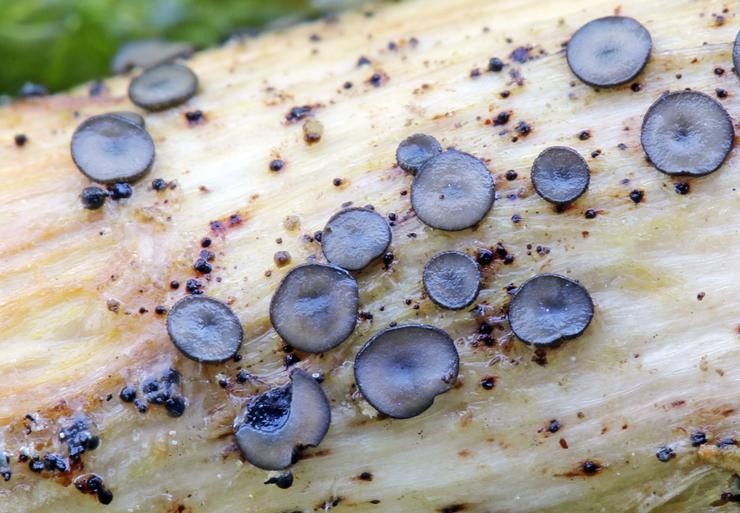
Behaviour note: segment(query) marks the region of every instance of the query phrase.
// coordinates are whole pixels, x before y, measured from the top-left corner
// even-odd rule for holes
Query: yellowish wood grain
[[[124,94],[130,77],[107,79],[105,95],[88,99],[86,89],[0,108],[0,257],[0,444],[14,455],[12,481],[0,485],[1,510],[11,512],[71,511],[168,512],[183,504],[188,512],[374,511],[432,512],[457,504],[466,512],[708,512],[731,476],[720,452],[701,459],[687,441],[690,431],[704,428],[713,440],[737,432],[740,353],[737,263],[740,259],[740,157],[736,148],[718,173],[691,181],[690,195],[675,195],[672,180],[647,165],[638,142],[642,114],[662,91],[689,87],[712,94],[718,86],[730,92],[722,103],[736,120],[740,108],[738,78],[731,71],[731,45],[738,27],[735,5],[706,1],[621,1],[621,13],[639,19],[651,32],[655,47],[636,94],[627,86],[597,92],[575,80],[567,68],[561,46],[581,23],[613,12],[618,4],[604,1],[417,0],[379,7],[371,17],[349,12],[336,23],[311,23],[198,54],[187,64],[200,76],[201,91],[185,106],[144,117],[158,148],[154,169],[129,200],[91,213],[80,208],[78,194],[87,183],[69,158],[69,140],[77,124],[94,113],[133,108]],[[288,268],[275,269],[273,252],[287,249],[296,264],[321,253],[318,244],[305,241],[346,201],[398,214],[392,247],[396,261],[389,272],[376,265],[359,274],[362,308],[372,314],[341,347],[321,357],[302,355],[301,367],[324,373],[335,420],[319,451],[294,467],[295,483],[289,491],[262,484],[268,474],[241,462],[230,448],[230,420],[251,394],[286,378],[279,341],[266,316],[270,296]],[[496,347],[472,347],[479,321],[469,312],[442,312],[421,295],[421,266],[441,249],[474,250],[500,241],[516,256],[513,265],[492,265],[479,298],[494,314],[509,301],[505,288],[542,271],[564,273],[585,283],[595,299],[596,317],[585,335],[547,354],[547,366],[534,364],[532,349],[496,330]],[[376,420],[353,389],[351,361],[358,348],[373,333],[393,321],[425,321],[446,329],[455,337],[461,358],[460,387],[441,397],[422,416],[404,421]],[[500,197],[479,229],[450,234],[429,229],[410,215],[409,177],[393,166],[396,143],[413,132],[431,133],[442,142],[487,160]],[[180,298],[210,221],[227,219],[238,212],[243,223],[213,237],[216,268],[206,293],[232,303],[247,333],[242,363],[195,365],[175,352],[153,307]],[[102,475],[116,497],[107,508],[63,483],[33,474],[14,460],[22,449],[59,449],[57,417],[84,410],[97,425],[102,447],[84,457],[85,469]],[[528,180],[530,163],[541,150],[552,144],[570,145],[587,157],[593,172],[589,192],[559,215],[533,192]],[[143,416],[114,397],[123,383],[134,383],[170,365],[182,371],[189,407],[182,419],[170,419],[158,407]],[[300,124],[286,125],[284,118],[291,106],[313,103],[324,130],[321,142],[307,147]],[[539,58],[496,74],[484,71],[489,57],[505,58],[518,46],[531,45]],[[601,463],[605,470],[593,477],[568,477],[587,458]],[[262,378],[260,388],[232,384],[239,365]],[[507,133],[484,123],[503,109],[512,111]],[[175,181],[178,188],[157,194],[147,184],[156,176]],[[514,143],[511,130],[520,120],[532,124],[532,133]],[[660,464],[654,452],[668,443],[678,458]],[[207,122],[189,127],[183,113],[198,108]],[[279,174],[268,171],[268,162],[278,156],[288,163]],[[627,198],[632,189],[645,190],[645,201],[637,206]],[[488,392],[477,384],[485,376],[497,376],[496,387]],[[564,425],[556,435],[541,430],[554,417]],[[29,435],[21,420],[27,412],[39,418]],[[376,72],[387,78],[378,89],[366,81]],[[30,137],[23,149],[12,143],[16,132]],[[215,384],[220,373],[233,381],[226,391]],[[285,229],[287,216],[298,216],[300,228]],[[365,470],[374,474],[371,483],[352,479]],[[600,210],[596,220],[582,217],[587,207]],[[729,7],[721,27],[711,15]],[[502,178],[508,168],[520,173],[513,183]],[[509,70],[519,70],[524,85],[513,83]],[[593,137],[583,142],[576,135],[587,128]],[[111,300],[120,303],[117,315],[106,307]],[[477,80],[468,76],[476,66],[484,72]],[[173,278],[183,285],[175,292],[167,286]],[[355,65],[362,54],[372,65]]]

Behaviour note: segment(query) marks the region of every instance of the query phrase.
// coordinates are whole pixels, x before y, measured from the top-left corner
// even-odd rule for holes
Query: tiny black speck
[[[597,211],[594,209],[587,209],[584,214],[584,217],[587,219],[594,219],[597,215]]]
[[[84,188],[81,194],[81,201],[84,208],[91,210],[97,210],[103,206],[108,195],[108,193],[101,188],[96,186],[92,186]]]
[[[120,399],[125,402],[129,403],[133,402],[136,398],[136,390],[132,387],[126,386],[121,389],[119,395]]]
[[[481,387],[485,389],[486,390],[492,390],[495,386],[495,378],[489,376],[482,379],[481,379],[480,383]]]
[[[194,111],[189,111],[185,113],[185,117],[188,122],[193,124],[196,123],[200,122],[203,118],[203,112],[200,110],[196,110]]]
[[[186,283],[186,289],[189,293],[194,294],[202,294],[202,284],[197,280],[193,279],[189,279]]]
[[[722,99],[727,98],[728,94],[728,92],[724,89],[720,88],[716,88],[715,91],[718,98]]]
[[[168,399],[165,404],[165,407],[169,416],[174,417],[178,417],[182,416],[186,408],[186,404],[183,398],[178,396],[175,396]]]
[[[561,427],[561,425],[559,421],[555,419],[554,419],[549,422],[548,429],[549,433],[555,433],[559,431]]]
[[[157,178],[152,181],[151,185],[153,190],[158,191],[160,191],[166,189],[168,185],[166,181],[165,180],[161,178]]]
[[[106,505],[110,504],[111,503],[113,499],[113,495],[111,491],[104,488],[101,488],[97,493],[98,499],[101,504]]]
[[[128,198],[132,196],[133,192],[131,185],[124,183],[119,182],[108,186],[108,190],[110,194],[111,199],[118,200]]]
[[[394,257],[393,253],[389,252],[388,252],[383,255],[383,263],[384,267],[386,270],[390,268],[391,264],[393,263]]]
[[[584,130],[579,133],[578,138],[583,141],[588,140],[591,136],[591,134],[589,130]]]
[[[685,182],[679,182],[674,185],[675,192],[681,195],[685,195],[689,193],[690,191],[690,187],[689,183]]]
[[[675,454],[672,448],[666,447],[662,447],[656,452],[656,456],[659,461],[663,462],[667,462],[671,459],[675,457]]]
[[[39,456],[34,456],[34,457],[29,463],[29,467],[32,472],[39,473],[43,471],[45,467],[44,462],[40,460]]]
[[[208,274],[212,272],[212,266],[208,263],[206,259],[202,258],[198,258],[193,265],[193,267],[198,273]]]
[[[279,159],[274,159],[270,162],[269,167],[269,169],[274,172],[276,172],[282,170],[285,164],[283,160]]]
[[[644,191],[635,189],[630,192],[629,196],[632,201],[637,204],[641,202],[643,200],[644,196]]]
[[[515,128],[516,132],[524,136],[530,133],[531,131],[531,127],[528,123],[524,121],[520,121],[516,126]]]
[[[296,355],[293,353],[288,353],[284,358],[284,363],[286,367],[289,367],[299,362],[300,358]]]
[[[493,261],[494,257],[493,252],[488,249],[483,248],[478,250],[477,261],[481,266],[489,265]]]
[[[642,87],[640,83],[635,83],[631,84],[630,88],[633,92],[637,92],[641,91]]]
[[[18,147],[22,147],[27,143],[28,139],[26,135],[24,134],[16,134],[14,138],[15,145]]]
[[[707,442],[706,434],[702,431],[697,431],[690,434],[690,439],[692,446],[697,447]]]
[[[510,117],[510,111],[505,111],[501,112],[494,118],[493,123],[494,126],[500,126],[505,124],[509,121]]]
[[[596,473],[600,469],[600,465],[592,461],[588,460],[583,463],[582,468],[584,472],[588,474],[592,474]]]
[[[294,479],[292,472],[287,472],[276,477],[272,477],[265,481],[265,484],[275,484],[278,488],[285,489],[289,488],[292,486]]]
[[[499,72],[503,69],[504,65],[503,61],[499,58],[497,57],[489,58],[488,71],[495,72]]]

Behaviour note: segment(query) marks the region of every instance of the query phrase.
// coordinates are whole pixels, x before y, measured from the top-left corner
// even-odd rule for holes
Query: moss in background
[[[246,28],[263,26],[267,22],[286,16],[296,18],[316,16],[324,9],[352,2],[341,0],[332,2],[304,0],[2,0],[0,4],[0,61],[3,67],[0,77],[0,94],[16,95],[23,83],[29,81],[43,84],[52,91],[59,91],[83,82],[109,75],[109,63],[120,44],[133,39],[156,37],[189,42],[197,48],[212,46],[234,31]]]

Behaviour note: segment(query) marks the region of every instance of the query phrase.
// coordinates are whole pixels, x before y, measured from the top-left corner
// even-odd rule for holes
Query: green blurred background
[[[133,39],[155,37],[190,42],[196,49],[215,45],[236,31],[255,29],[316,17],[359,2],[361,0],[0,0],[0,95],[17,95],[24,82],[40,83],[54,93],[80,83],[109,75],[110,60],[120,45]]]

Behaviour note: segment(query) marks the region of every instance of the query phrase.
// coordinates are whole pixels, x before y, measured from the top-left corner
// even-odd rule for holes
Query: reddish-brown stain
[[[315,458],[327,456],[331,454],[331,449],[321,449],[319,450],[308,450],[301,452],[299,459],[302,460]]]
[[[454,504],[437,509],[441,513],[456,513],[464,511],[468,509],[468,505],[463,503]]]

